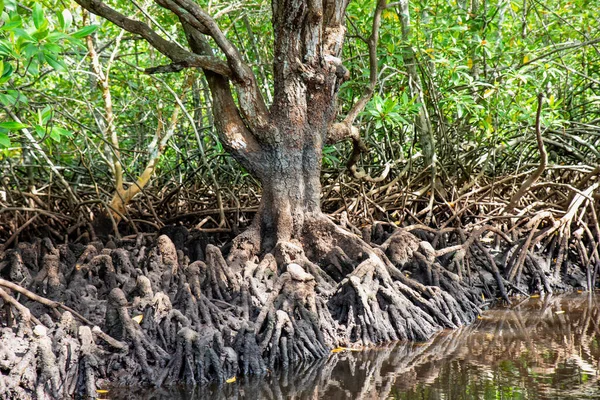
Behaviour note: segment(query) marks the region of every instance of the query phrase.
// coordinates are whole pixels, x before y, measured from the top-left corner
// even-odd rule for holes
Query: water
[[[528,299],[520,304],[488,311],[473,325],[459,330],[442,332],[427,343],[405,343],[353,352],[332,353],[329,359],[296,367],[286,373],[276,374],[260,379],[238,379],[233,383],[195,389],[181,387],[136,393],[112,390],[109,394],[109,399],[172,399],[176,400],[233,399],[369,399],[416,399],[423,400],[448,399],[600,399],[600,385],[598,371],[600,367],[600,299],[590,295],[575,295]]]

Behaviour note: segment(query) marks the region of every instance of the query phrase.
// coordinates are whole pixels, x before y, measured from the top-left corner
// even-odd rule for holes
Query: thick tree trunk
[[[320,213],[320,165],[314,165],[313,160],[321,160],[321,148],[308,145],[297,148],[292,147],[275,149],[266,157],[268,162],[262,182],[263,195],[256,222],[260,227],[263,249],[268,250],[279,241],[286,241],[299,238],[303,229],[306,213]]]

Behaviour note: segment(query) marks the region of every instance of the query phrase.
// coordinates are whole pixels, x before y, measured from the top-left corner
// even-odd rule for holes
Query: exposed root
[[[264,246],[257,230],[252,229],[235,240],[226,258],[215,245],[200,246],[194,238],[187,240],[187,230],[165,230],[155,241],[140,234],[137,238],[101,244],[53,246],[48,240],[24,244],[0,254],[0,287],[2,326],[0,330],[0,395],[14,398],[76,396],[92,396],[107,383],[169,385],[179,382],[194,385],[215,381],[222,382],[239,375],[264,375],[268,369],[290,370],[295,366],[324,358],[335,347],[364,347],[397,340],[426,340],[441,329],[459,327],[474,320],[485,304],[483,298],[499,296],[507,300],[510,290],[526,291],[518,287],[522,281],[550,293],[558,284],[546,259],[533,251],[535,245],[549,241],[547,250],[565,259],[569,256],[564,237],[583,200],[576,196],[572,200],[573,210],[557,222],[545,214],[530,223],[533,234],[520,242],[499,231],[507,250],[501,253],[489,247],[485,235],[496,228],[485,226],[467,233],[458,227],[435,231],[423,226],[412,227],[419,237],[402,228],[388,229],[379,224],[362,231],[362,237],[357,236],[358,228],[342,229],[321,214],[306,214],[301,237]],[[586,284],[593,285],[597,276],[598,251],[585,245],[584,236],[600,242],[591,231],[580,230],[577,251],[590,261]]]

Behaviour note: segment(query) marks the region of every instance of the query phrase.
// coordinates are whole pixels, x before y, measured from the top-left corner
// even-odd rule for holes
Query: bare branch
[[[214,57],[199,59],[198,56],[184,49],[176,43],[165,39],[159,35],[146,24],[140,21],[129,18],[120,13],[99,0],[76,0],[78,4],[89,11],[110,21],[116,25],[129,32],[142,36],[146,41],[160,52],[175,62],[181,62],[186,61],[200,66],[205,69],[221,74],[227,66],[220,60]]]
[[[225,63],[211,56],[197,56],[193,59],[164,65],[144,69],[146,74],[170,73],[179,72],[188,68],[200,68],[207,69],[220,75],[229,78],[231,75],[231,71]],[[209,68],[205,68],[209,64],[213,65]]]
[[[359,169],[356,165],[360,158],[360,155],[368,150],[364,142],[361,138],[358,129],[353,126],[354,121],[360,112],[362,112],[372,97],[377,83],[378,68],[377,49],[382,12],[387,8],[387,0],[378,0],[373,17],[372,30],[371,34],[367,40],[367,44],[369,49],[369,62],[370,72],[369,83],[360,99],[358,100],[342,122],[334,124],[330,127],[327,136],[327,143],[333,143],[347,139],[352,139],[353,143],[353,150],[347,164],[347,167],[355,178],[373,182],[379,182],[386,178],[391,166],[387,165],[386,168],[381,176],[377,178],[372,178],[364,171]]]
[[[241,110],[250,129],[256,134],[264,130],[269,122],[268,111],[254,75],[251,69],[243,60],[241,55],[235,46],[229,41],[213,19],[197,4],[188,0],[155,0],[158,4],[176,14],[182,22],[198,32],[212,37],[225,55],[232,72],[231,77],[238,91],[238,99]],[[194,53],[206,56],[211,53],[209,47]],[[209,68],[203,68],[207,70],[215,71]]]
[[[115,117],[113,109],[112,97],[109,82],[110,65],[113,58],[111,54],[111,60],[108,64],[105,72],[101,67],[98,54],[95,49],[92,36],[87,36],[86,43],[91,62],[92,69],[97,77],[96,81],[99,89],[101,90],[104,103],[104,107],[106,124],[104,135],[109,139],[112,145],[112,161],[109,165],[113,173],[115,181],[115,187],[117,191],[123,191],[123,169],[120,160],[119,141],[115,124]],[[124,31],[121,31],[116,41],[115,47],[113,55],[117,53]]]
[[[378,0],[378,2],[374,14],[371,34],[368,39],[367,42],[369,50],[369,69],[370,67],[369,83],[361,97],[353,107],[344,120],[347,123],[352,125],[359,113],[363,111],[366,105],[370,100],[374,92],[377,82],[378,68],[377,47],[379,39],[379,31],[381,24],[381,18],[382,12],[387,8],[387,0]]]
[[[548,159],[541,133],[540,121],[543,98],[543,94],[539,93],[538,98],[535,132],[539,153],[540,151],[540,164],[534,173],[523,183],[519,189],[511,198],[505,210],[505,213],[510,214],[517,205],[522,196],[527,192],[533,183],[535,183],[543,173],[546,168]]]
[[[245,168],[258,177],[262,176],[262,150],[255,136],[246,126],[233,99],[229,82],[222,76],[206,70],[204,71],[213,99],[213,113],[219,116],[215,121],[219,137],[224,146]],[[196,54],[203,54],[210,51],[210,47],[200,32],[181,19],[190,47]]]
[[[233,70],[235,77],[241,80],[248,80],[252,74],[250,69],[244,62],[241,55],[235,46],[231,43],[220,29],[214,19],[207,14],[197,3],[189,0],[156,0],[158,4],[168,9],[183,19],[193,27],[202,33],[211,36],[225,55],[229,64]]]

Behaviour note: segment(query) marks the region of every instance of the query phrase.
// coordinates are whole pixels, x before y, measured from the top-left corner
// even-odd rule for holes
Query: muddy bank
[[[525,258],[517,280],[509,280],[511,260],[517,252],[513,243],[490,247],[477,239],[484,233],[470,234],[461,240],[460,232],[433,234],[425,229],[406,230],[379,224],[362,232],[362,237],[329,226],[321,227],[319,242],[286,245],[258,257],[240,261],[239,253],[207,244],[205,239],[180,227],[168,228],[154,236],[139,235],[135,238],[85,244],[56,244],[47,239],[21,244],[0,254],[0,295],[2,299],[0,346],[0,396],[7,398],[34,398],[96,397],[99,390],[112,384],[123,385],[161,386],[178,384],[201,385],[243,376],[262,376],[271,371],[295,371],[298,366],[324,361],[333,349],[357,347],[361,348],[397,340],[424,341],[443,328],[456,328],[473,322],[492,301],[517,293],[546,292],[586,286],[586,271],[574,263],[555,274],[540,255],[532,253]],[[327,251],[317,255],[318,244]]]

